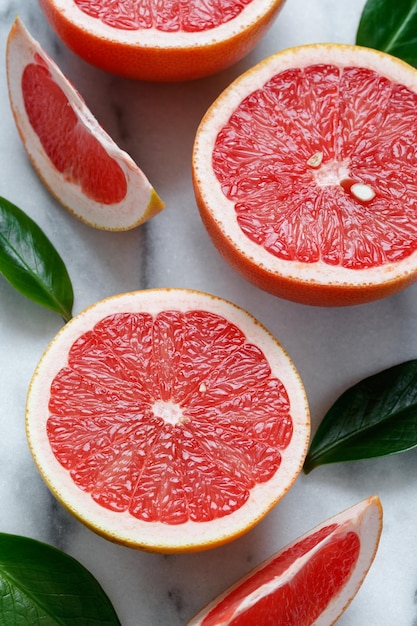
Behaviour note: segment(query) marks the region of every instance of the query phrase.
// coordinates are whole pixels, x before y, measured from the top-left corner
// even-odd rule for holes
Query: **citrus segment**
[[[239,536],[264,516],[288,490],[302,468],[309,436],[309,414],[303,386],[290,358],[272,336],[245,311],[219,298],[187,290],[151,290],[112,297],[86,309],[64,327],[43,355],[31,382],[27,405],[27,429],[29,444],[39,470],[54,493],[77,517],[102,535],[129,545],[164,551],[178,551],[208,548]]]
[[[193,156],[194,186],[202,218],[217,247],[237,270],[260,287],[277,295],[308,304],[328,305],[356,304],[388,295],[414,282],[417,270],[417,222],[415,215],[417,196],[414,180],[417,159],[414,148],[417,137],[417,72],[405,63],[379,52],[352,46],[322,44],[289,49],[272,56],[237,79],[214,103],[202,121],[196,137]]]
[[[271,557],[221,595],[190,621],[187,626],[252,626],[260,624],[267,626],[329,626],[334,623],[352,600],[362,583],[375,557],[382,528],[382,509],[378,496],[373,496],[324,522]]]
[[[35,62],[26,66],[22,75],[22,88],[26,111],[31,125],[53,165],[72,183],[78,184],[87,197],[104,204],[116,204],[125,198],[127,191],[127,181],[122,169],[116,160],[109,156],[100,143],[86,127],[78,127],[78,119],[73,109],[68,106],[68,99],[54,80],[48,68],[43,64],[42,59],[36,55]],[[51,135],[50,119],[60,119],[61,134],[57,137]],[[100,172],[100,177],[97,181],[97,172]]]
[[[283,0],[228,0],[224,2],[199,0],[160,2],[153,0],[126,3],[121,1],[97,0],[90,2],[83,0],[40,0],[40,5],[53,28],[65,43],[82,58],[101,69],[130,78],[146,80],[167,81],[189,80],[213,74],[239,61],[255,47],[268,30],[283,4]]]
[[[79,95],[53,62],[30,35],[18,17],[10,31],[7,47],[7,72],[10,100],[15,122],[24,146],[36,171],[54,196],[75,215],[90,225],[107,230],[125,230],[137,226],[161,210],[164,205],[143,173],[128,155],[118,147],[97,122]]]

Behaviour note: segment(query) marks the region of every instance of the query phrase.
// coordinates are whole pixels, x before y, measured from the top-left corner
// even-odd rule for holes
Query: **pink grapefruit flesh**
[[[30,446],[42,475],[57,497],[85,523],[110,538],[141,547],[171,551],[211,547],[242,534],[260,520],[289,489],[302,467],[309,435],[308,408],[301,381],[288,355],[270,334],[246,312],[219,298],[186,290],[151,290],[112,297],[82,312],[59,333],[45,353],[33,377],[28,398],[27,425]]]
[[[351,601],[359,589],[375,557],[382,528],[382,508],[378,496],[372,496],[321,524],[271,557],[218,597],[189,622],[188,626],[293,626],[332,626]]]
[[[35,55],[34,62],[27,65],[22,73],[22,88],[26,111],[31,125],[52,163],[67,181],[80,186],[84,194],[95,202],[111,205],[123,201],[127,193],[127,180],[121,167],[105,150],[102,145],[89,129],[79,124],[79,120],[73,108],[68,105],[68,99],[54,79],[47,66],[39,55]],[[58,137],[51,132],[50,119],[60,119],[60,133]]]

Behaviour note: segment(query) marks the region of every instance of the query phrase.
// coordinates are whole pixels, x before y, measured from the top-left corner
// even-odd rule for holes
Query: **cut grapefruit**
[[[375,557],[382,529],[382,507],[378,496],[372,496],[324,522],[290,544],[263,563],[217,598],[189,622],[187,626],[329,626],[334,624],[350,603],[360,587]]]
[[[358,304],[390,295],[414,282],[417,275],[417,187],[415,183],[417,164],[417,70],[398,59],[374,50],[342,44],[316,44],[288,49],[271,56],[242,75],[220,95],[206,113],[197,131],[193,153],[193,175],[196,197],[203,221],[217,248],[237,271],[260,288],[278,296],[303,303],[322,306]]]
[[[272,23],[283,4],[283,0],[173,0],[161,2],[150,0],[40,0],[40,5],[51,25],[62,40],[76,53],[88,62],[104,70],[130,78],[157,81],[177,81],[195,79],[215,73],[239,61],[256,46]]]
[[[303,385],[289,356],[265,328],[244,310],[218,297],[189,290],[158,289],[113,296],[86,309],[64,326],[45,352],[34,374],[28,394],[26,426],[29,445],[41,474],[57,498],[78,518],[102,536],[126,545],[161,552],[190,551],[214,547],[239,536],[260,520],[282,498],[297,478],[305,458],[310,429],[308,406]]]
[[[97,228],[108,230],[127,230],[142,223],[163,209],[164,205],[144,174],[125,151],[120,149],[97,122],[78,93],[55,64],[31,36],[18,17],[12,27],[8,37],[6,57],[9,94],[11,106],[17,128],[30,160],[41,179],[58,201],[84,222]]]

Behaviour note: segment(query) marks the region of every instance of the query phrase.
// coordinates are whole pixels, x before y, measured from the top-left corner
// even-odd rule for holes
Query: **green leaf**
[[[73,295],[72,285],[64,263],[62,259],[47,237],[35,222],[20,209],[4,198],[0,197],[0,273],[21,293],[37,303],[59,313],[66,322],[72,317]]]
[[[417,360],[411,360],[380,372],[361,381],[343,393],[328,411],[318,428],[312,442],[304,464],[304,472],[308,473],[319,465],[384,456],[406,451],[417,446]]]
[[[356,44],[377,49],[395,56],[416,67],[417,63],[417,0],[368,0],[363,10],[357,31]]]
[[[13,535],[0,533],[0,623],[5,625],[24,626],[120,626],[120,622],[107,596],[98,582],[78,561],[53,547],[35,540]]]

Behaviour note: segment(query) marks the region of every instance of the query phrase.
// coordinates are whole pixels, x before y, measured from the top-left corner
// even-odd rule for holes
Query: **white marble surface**
[[[364,0],[288,0],[271,31],[257,49],[237,66],[214,77],[187,84],[158,84],[131,82],[102,73],[79,60],[55,38],[35,1],[0,0],[1,61],[0,66],[0,194],[17,204],[37,221],[61,253],[71,275],[75,292],[75,313],[94,301],[118,292],[149,287],[190,287],[225,296],[252,312],[280,339],[293,358],[305,382],[315,430],[325,411],[343,390],[364,376],[417,355],[417,285],[394,297],[371,304],[341,309],[308,307],[280,300],[256,290],[226,266],[210,242],[198,216],[191,185],[190,158],[193,137],[202,114],[221,90],[242,71],[269,54],[290,45],[322,41],[353,42]],[[382,459],[323,467],[301,476],[287,497],[253,531],[225,547],[198,554],[170,556],[143,553],[112,544],[90,532],[55,502],[34,467],[26,442],[24,430],[25,395],[32,372],[44,348],[61,326],[59,317],[25,299],[0,278],[0,531],[34,537],[59,547],[80,560],[97,577],[109,595],[124,626],[180,626],[217,593],[271,553],[327,517],[373,493],[379,493],[384,507],[385,525],[376,560],[357,597],[339,622],[341,626],[417,626],[417,451]],[[33,34],[75,84],[103,126],[141,165],[167,204],[166,210],[146,225],[128,233],[114,234],[93,230],[68,214],[48,194],[28,163],[13,122],[8,103],[4,61],[6,36],[17,12]]]

